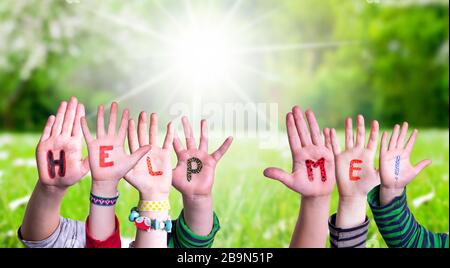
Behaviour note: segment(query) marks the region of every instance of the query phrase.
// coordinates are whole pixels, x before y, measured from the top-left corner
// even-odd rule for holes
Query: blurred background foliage
[[[256,81],[245,86],[254,99],[279,103],[284,111],[294,104],[314,108],[323,124],[340,127],[345,117],[361,113],[369,119],[377,118],[386,126],[405,120],[422,127],[448,127],[449,89],[448,74],[448,1],[429,1],[301,0],[266,0],[262,1],[242,1],[238,16],[243,20],[251,20],[267,10],[274,12],[252,30],[274,44],[338,44],[324,47],[316,46],[257,55],[263,68],[277,77],[277,81]],[[31,131],[40,130],[48,115],[54,111],[59,101],[74,94],[91,109],[120,95],[143,78],[155,75],[130,54],[140,43],[139,34],[133,34],[119,23],[112,23],[111,17],[126,18],[125,21],[138,21],[142,25],[159,25],[152,18],[161,13],[154,1],[83,1],[45,0],[11,1],[0,2],[0,130]],[[180,9],[181,1],[159,1],[167,10]],[[230,0],[212,1],[216,7],[227,9],[234,3]],[[192,0],[194,6],[203,7],[207,1]],[[150,97],[142,106],[158,105]],[[137,97],[131,103],[143,102],[141,97]],[[351,43],[339,45],[342,41]]]

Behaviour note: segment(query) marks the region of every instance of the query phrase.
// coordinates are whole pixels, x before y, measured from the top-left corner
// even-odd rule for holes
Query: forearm
[[[155,230],[151,229],[147,231],[137,228],[136,234],[136,238],[134,244],[134,248],[167,248],[168,243],[167,238],[167,232],[164,230]],[[143,217],[147,217],[152,220],[157,220],[161,222],[168,220],[169,216],[169,211],[140,211],[139,215]],[[163,193],[164,194],[152,193],[140,193],[140,200],[153,201],[162,201],[169,200],[169,194]]]
[[[339,228],[345,228],[343,229],[359,226],[365,222],[366,218],[366,203],[367,199],[366,196],[362,197],[340,197],[338,207],[336,218],[336,226]]]
[[[210,234],[213,227],[213,212],[212,197],[210,196],[195,197],[183,195],[183,203],[184,207],[183,214],[185,220],[190,229],[196,234],[202,236],[206,236]]]
[[[59,225],[60,221],[60,208],[66,189],[43,185],[38,181],[27,206],[21,228],[21,234],[23,239],[31,241],[40,241],[45,239],[55,232]]]
[[[134,245],[135,248],[167,248],[167,232],[163,230],[154,230],[152,229],[148,231],[137,229],[136,238]],[[155,219],[159,221],[163,221],[167,220],[169,215],[167,211],[165,212],[141,212],[139,216],[144,216],[151,219]]]
[[[330,196],[323,196],[321,197],[302,197],[301,202],[299,216],[290,245],[291,248],[322,248],[326,247],[326,242],[328,230],[328,223],[330,200]]]
[[[115,229],[115,206],[101,206],[90,203],[89,226],[88,232],[94,239],[98,240],[103,241],[107,239],[114,233]],[[117,195],[117,188],[118,182],[109,182],[105,181],[101,182],[92,181],[91,193],[97,196],[113,198]]]
[[[380,191],[379,198],[381,207],[382,206],[384,206],[392,202],[395,198],[400,196],[403,194],[404,190],[404,188],[389,188],[385,187],[382,185],[380,185]]]

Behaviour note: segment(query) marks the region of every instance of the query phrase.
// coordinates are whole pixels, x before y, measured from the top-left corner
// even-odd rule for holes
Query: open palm
[[[345,151],[341,152],[335,129],[331,129],[331,139],[333,151],[336,159],[336,163],[337,183],[340,197],[366,197],[369,191],[379,184],[379,177],[377,171],[374,166],[378,138],[379,126],[377,121],[373,121],[371,129],[370,137],[366,147],[365,144],[365,132],[364,117],[360,115],[357,118],[357,130],[356,143],[354,140],[352,122],[352,118],[347,118],[345,125]]]
[[[306,115],[310,130],[308,130],[308,126],[299,107],[294,107],[292,112],[288,113],[286,119],[286,123],[290,148],[292,153],[293,163],[292,173],[286,172],[278,168],[269,168],[264,171],[265,176],[272,179],[278,180],[294,191],[299,193],[304,196],[323,196],[331,194],[333,190],[335,182],[335,178],[334,157],[332,151],[330,139],[324,141],[320,133],[320,129],[313,112],[309,110]]]
[[[408,129],[408,124],[405,122],[402,127],[400,133],[400,126],[396,125],[391,136],[389,143],[387,141],[388,135],[385,131],[382,136],[380,151],[380,169],[381,183],[383,188],[402,190],[410,182],[427,166],[431,164],[431,160],[424,160],[420,162],[415,166],[411,164],[410,157],[417,135],[417,130],[414,130],[405,146],[404,144]]]
[[[107,132],[105,132],[104,125],[104,109],[102,105],[99,105],[97,117],[97,140],[91,136],[85,117],[82,118],[81,123],[84,136],[88,146],[89,160],[93,181],[118,181],[129,172],[142,157],[150,150],[150,146],[141,147],[137,151],[130,155],[125,152],[124,144],[126,135],[128,120],[128,110],[124,110],[119,130],[117,133],[116,129],[117,111],[119,106],[114,101],[111,105],[109,123]]]
[[[180,140],[176,134],[173,143],[175,151],[177,155],[178,161],[177,165],[173,171],[173,186],[185,196],[200,197],[209,196],[211,193],[214,181],[216,165],[229,148],[232,142],[232,138],[228,137],[222,145],[213,154],[208,154],[208,129],[206,120],[201,120],[201,131],[200,146],[197,148],[192,129],[187,118],[183,116],[182,120],[184,132],[186,139],[186,150],[183,146]]]
[[[36,155],[39,177],[40,181],[45,185],[49,185],[64,188],[76,184],[89,170],[89,164],[87,159],[82,160],[82,150],[83,138],[80,125],[80,118],[85,114],[84,106],[77,101],[73,96],[69,102],[62,102],[59,107],[56,116],[50,116],[47,122],[40,140],[37,147]],[[49,167],[49,158],[50,154],[55,164]],[[63,157],[63,167],[59,162]]]
[[[141,198],[148,200],[164,200],[168,198],[172,182],[171,152],[174,132],[172,123],[168,123],[166,137],[162,148],[158,146],[158,119],[156,114],[152,114],[150,120],[150,130],[148,135],[147,130],[147,114],[143,112],[139,115],[138,129],[137,133],[133,119],[129,121],[128,132],[128,137],[130,152],[133,153],[143,146],[150,145],[151,149],[144,157],[140,159],[133,169],[126,174],[125,179],[141,193]]]

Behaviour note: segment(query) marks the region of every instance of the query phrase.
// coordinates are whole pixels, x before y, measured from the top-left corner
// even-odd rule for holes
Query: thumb
[[[82,161],[81,168],[81,172],[83,175],[84,177],[90,170],[89,157],[87,157],[83,160]]]
[[[268,168],[264,170],[264,176],[271,179],[277,180],[281,182],[285,185],[290,188],[292,185],[293,179],[291,174],[286,172],[285,171],[278,168]]]
[[[143,157],[151,150],[152,146],[150,145],[146,145],[139,148],[139,149],[132,154],[128,156],[127,163],[127,172],[133,168],[138,162],[142,157]]]
[[[427,159],[428,160],[424,160],[420,162],[414,166],[414,172],[416,175],[416,176],[424,169],[429,165],[433,162],[432,161]]]

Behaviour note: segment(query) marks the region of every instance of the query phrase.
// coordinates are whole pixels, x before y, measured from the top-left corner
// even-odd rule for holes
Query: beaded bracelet
[[[130,213],[129,218],[130,221],[135,223],[135,225],[137,229],[149,232],[151,230],[163,230],[167,232],[167,233],[171,233],[172,226],[172,222],[169,216],[167,220],[162,221],[155,219],[151,219],[147,217],[143,216],[140,216],[140,215],[136,208],[133,208]]]
[[[90,203],[100,206],[114,206],[116,203],[119,197],[119,193],[114,197],[110,198],[97,196],[91,193],[90,196]]]
[[[137,210],[141,212],[165,212],[170,210],[170,205],[169,200],[159,201],[149,201],[141,200],[138,205]]]

